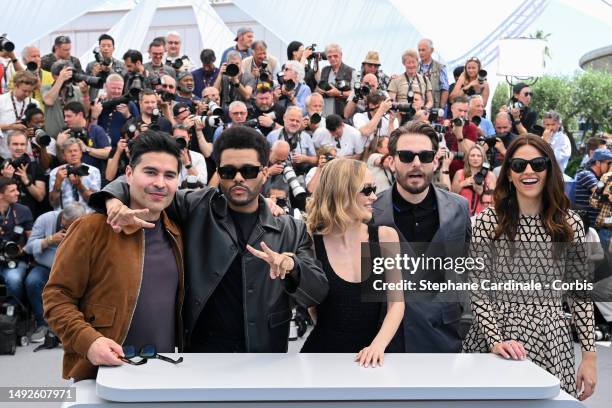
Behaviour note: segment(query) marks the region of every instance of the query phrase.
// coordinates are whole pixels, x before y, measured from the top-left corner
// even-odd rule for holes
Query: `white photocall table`
[[[352,354],[184,354],[184,361],[177,365],[154,359],[141,366],[102,367],[99,371],[97,379],[75,383],[77,402],[64,403],[64,407],[189,407],[290,407],[294,408],[325,407],[534,407],[584,407],[582,403],[560,390],[559,379],[529,361],[508,361],[491,354],[386,354],[384,367],[363,368],[354,363]]]

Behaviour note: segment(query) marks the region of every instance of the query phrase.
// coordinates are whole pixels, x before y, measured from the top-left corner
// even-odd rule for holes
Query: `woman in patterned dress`
[[[495,191],[495,207],[486,209],[476,217],[472,234],[472,256],[491,256],[482,272],[471,275],[474,282],[490,279],[494,282],[527,282],[535,278],[540,280],[561,279],[584,268],[586,255],[579,244],[585,241],[584,227],[578,215],[569,210],[569,203],[564,194],[562,175],[550,145],[537,136],[529,134],[516,140],[510,145],[502,166]],[[472,292],[472,306],[475,320],[463,344],[463,352],[492,352],[508,359],[528,358],[560,379],[562,389],[583,401],[593,393],[597,377],[595,360],[593,303],[576,292],[563,292],[554,289],[535,291],[526,289],[519,291],[494,291],[480,290]],[[564,294],[569,300],[582,351],[582,361],[575,376],[575,361],[570,325],[563,315],[562,302]],[[562,246],[554,243],[566,243],[567,253],[556,250]]]

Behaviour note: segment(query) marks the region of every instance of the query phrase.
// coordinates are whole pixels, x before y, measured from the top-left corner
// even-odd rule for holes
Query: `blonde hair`
[[[407,49],[402,55],[402,64],[404,64],[406,59],[406,58],[411,57],[417,60],[418,62],[419,57],[418,52],[413,49]]]
[[[468,177],[472,176],[471,172],[471,168],[469,162],[469,155],[471,154],[472,150],[477,149],[481,153],[482,161],[481,167],[485,164],[483,163],[488,163],[488,161],[484,150],[482,146],[475,144],[469,150],[465,158],[464,169],[464,177]]]
[[[369,213],[357,205],[357,196],[361,190],[367,168],[365,163],[352,159],[338,158],[327,163],[321,173],[319,182],[312,195],[307,202],[307,217],[306,221],[308,229],[313,234],[317,233],[324,235],[334,232],[343,233],[347,230],[348,226],[356,220],[368,219]]]

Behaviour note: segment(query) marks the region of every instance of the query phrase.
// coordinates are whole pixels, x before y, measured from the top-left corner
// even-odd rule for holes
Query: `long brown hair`
[[[472,80],[477,78],[477,75],[475,78],[471,79],[468,77],[467,68],[468,63],[472,62],[476,62],[478,66],[478,70],[476,71],[480,71],[481,69],[481,63],[479,59],[475,57],[472,57],[468,59],[464,65],[464,69],[462,73],[462,74],[467,82],[468,83]]]
[[[496,240],[505,235],[510,241],[514,241],[519,226],[519,208],[516,190],[509,179],[510,173],[510,161],[521,146],[530,145],[537,149],[543,156],[548,158],[549,162],[545,184],[542,194],[542,211],[540,215],[546,233],[552,238],[552,242],[572,242],[574,234],[569,222],[568,211],[570,204],[568,199],[564,193],[564,186],[563,177],[554,155],[552,148],[540,137],[532,134],[528,134],[515,139],[508,148],[495,189],[495,209],[498,219],[498,223],[494,238]]]

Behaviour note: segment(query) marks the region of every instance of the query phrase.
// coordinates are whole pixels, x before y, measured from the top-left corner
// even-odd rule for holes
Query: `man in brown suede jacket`
[[[97,377],[97,366],[124,364],[122,346],[131,345],[138,349],[152,343],[160,353],[172,353],[177,348],[182,351],[182,336],[181,311],[184,295],[184,279],[182,255],[182,243],[179,229],[169,220],[164,211],[172,201],[178,186],[178,175],[180,171],[180,149],[173,140],[166,135],[153,131],[146,131],[135,139],[131,148],[131,163],[126,169],[126,177],[130,186],[131,198],[130,206],[138,217],[134,224],[124,228],[120,234],[115,233],[103,214],[94,214],[81,218],[72,225],[58,250],[43,296],[45,320],[64,344],[63,377],[79,380]]]

